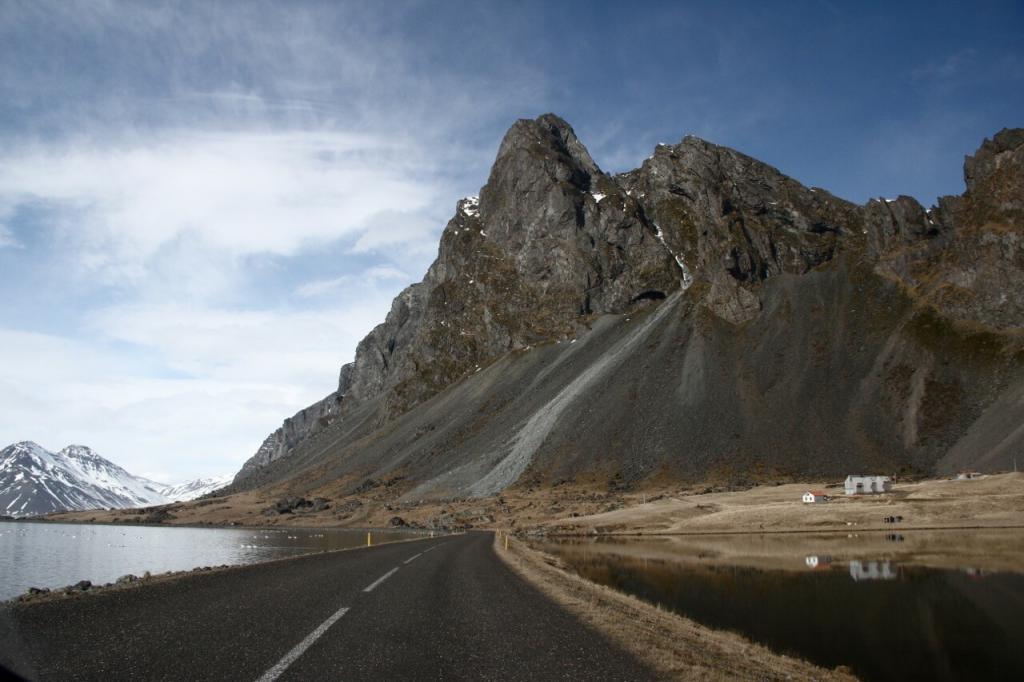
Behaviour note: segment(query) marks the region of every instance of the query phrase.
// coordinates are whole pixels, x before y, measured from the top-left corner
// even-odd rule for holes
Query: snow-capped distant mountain
[[[55,454],[32,442],[24,441],[7,447],[0,451],[0,515],[17,516],[29,516],[64,510],[140,507],[164,504],[172,501],[162,493],[163,485],[134,475],[100,456],[87,447],[72,445]]]
[[[49,451],[33,442],[25,441],[0,449],[0,515],[19,517],[38,515],[56,511],[107,508],[127,508],[151,506],[191,500],[220,488],[231,482],[232,476],[203,478],[175,485],[162,484],[130,473],[121,467],[105,459],[86,446],[71,445],[56,453]]]
[[[233,481],[232,475],[214,477],[197,479],[189,482],[171,486],[164,486],[161,490],[163,495],[173,501],[190,501],[224,487]]]

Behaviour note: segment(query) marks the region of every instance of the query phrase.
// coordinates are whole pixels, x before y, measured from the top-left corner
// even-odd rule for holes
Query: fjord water
[[[57,588],[86,579],[98,584],[114,581],[122,575],[188,570],[196,567],[247,564],[315,552],[364,546],[367,539],[366,530],[334,530],[208,528],[5,522],[0,524],[0,601],[23,593],[30,587]],[[373,542],[377,544],[415,537],[411,531],[373,531]]]
[[[1024,674],[1024,565],[1013,565],[1024,546],[1024,535],[1017,531],[994,544],[993,555],[973,560],[955,550],[963,534],[947,534],[911,544],[928,550],[906,549],[910,535],[881,535],[864,543],[861,536],[790,540],[796,545],[788,560],[779,551],[788,539],[735,536],[677,542],[655,540],[550,540],[537,545],[546,552],[557,555],[583,577],[633,595],[714,628],[733,631],[783,654],[798,656],[827,668],[846,666],[863,680],[1022,680]],[[946,556],[934,552],[944,543],[952,553]],[[1001,555],[998,546],[1020,548]],[[878,549],[890,542],[892,552]],[[806,553],[817,545],[821,553]]]

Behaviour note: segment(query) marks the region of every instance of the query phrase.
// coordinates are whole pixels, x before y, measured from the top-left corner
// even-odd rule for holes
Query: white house
[[[891,477],[885,476],[849,475],[845,481],[845,491],[846,495],[870,494],[876,494],[891,491]]]
[[[825,492],[818,490],[811,491],[808,491],[803,494],[802,499],[804,503],[819,503],[828,501],[828,496]]]

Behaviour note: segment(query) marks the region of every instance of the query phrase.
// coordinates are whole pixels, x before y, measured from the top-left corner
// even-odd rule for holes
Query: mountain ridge
[[[0,450],[0,514],[15,517],[32,516],[54,512],[91,509],[144,507],[191,500],[214,491],[228,482],[227,477],[213,477],[170,486],[134,475],[83,445],[70,445],[57,452],[51,452],[31,441],[21,441]]]
[[[736,475],[838,473],[846,460],[849,466],[883,466],[886,470],[934,471],[955,461],[970,461],[961,443],[991,405],[1004,416],[991,422],[1006,424],[1021,410],[1011,397],[1020,380],[1023,149],[1021,131],[1005,129],[964,161],[966,192],[926,210],[915,199],[872,200],[860,207],[818,188],[808,188],[761,161],[689,135],[676,145],[660,145],[638,169],[612,176],[602,172],[570,127],[554,114],[515,122],[503,140],[480,198],[462,199],[443,233],[437,258],[422,281],[398,294],[385,321],[358,345],[355,361],[341,368],[338,390],[285,422],[239,472],[228,492],[300,479],[306,487],[331,484],[330,472],[350,488],[378,480],[391,471],[394,479],[424,460],[433,462],[404,485],[426,494],[429,469],[472,465],[459,455],[447,462],[434,450],[421,451],[415,442],[440,429],[440,415],[419,425],[403,456],[371,444],[402,428],[398,422],[492,366],[537,346],[583,338],[592,327],[614,336],[602,317],[652,314],[650,308],[665,307],[648,332],[675,325],[677,351],[664,356],[665,365],[682,364],[676,385],[663,386],[668,419],[687,422],[688,404],[723,422],[735,442],[703,437],[690,463],[658,455],[659,476],[725,476],[727,453],[773,441],[786,455],[775,463],[738,453]],[[481,484],[524,436],[523,425],[551,407],[542,403],[474,456],[492,468],[442,494],[488,494],[501,489]],[[810,414],[807,428],[841,432],[836,442],[843,455],[824,468],[813,463],[810,452],[838,447],[758,403],[776,386],[786,386],[794,405]],[[594,471],[603,471],[602,460],[618,465],[605,472],[612,479],[632,466],[625,454],[596,456]],[[1020,439],[1002,427],[972,442],[998,441],[1004,450]],[[793,439],[754,421],[787,425],[803,442],[793,453],[785,453]],[[651,440],[651,433],[626,428],[624,450]],[[658,393],[637,385],[631,402],[643,402]],[[716,364],[740,338],[732,367]],[[747,371],[752,387],[737,381],[736,372]],[[557,449],[554,441],[538,444],[538,451]],[[565,377],[563,389],[586,374]],[[835,414],[814,414],[833,403]],[[636,350],[619,363],[631,367]],[[707,376],[718,372],[720,384],[712,385]],[[702,424],[691,424],[694,434],[705,432]],[[480,422],[462,429],[491,429]]]

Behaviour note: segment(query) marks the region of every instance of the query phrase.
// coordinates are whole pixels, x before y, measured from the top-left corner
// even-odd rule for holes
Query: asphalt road
[[[509,570],[493,551],[491,533],[469,534],[325,554],[192,575],[176,580],[62,600],[11,606],[0,611],[0,662],[28,678],[46,680],[236,680],[268,682],[275,680],[652,680],[653,674],[629,655],[567,613]]]

